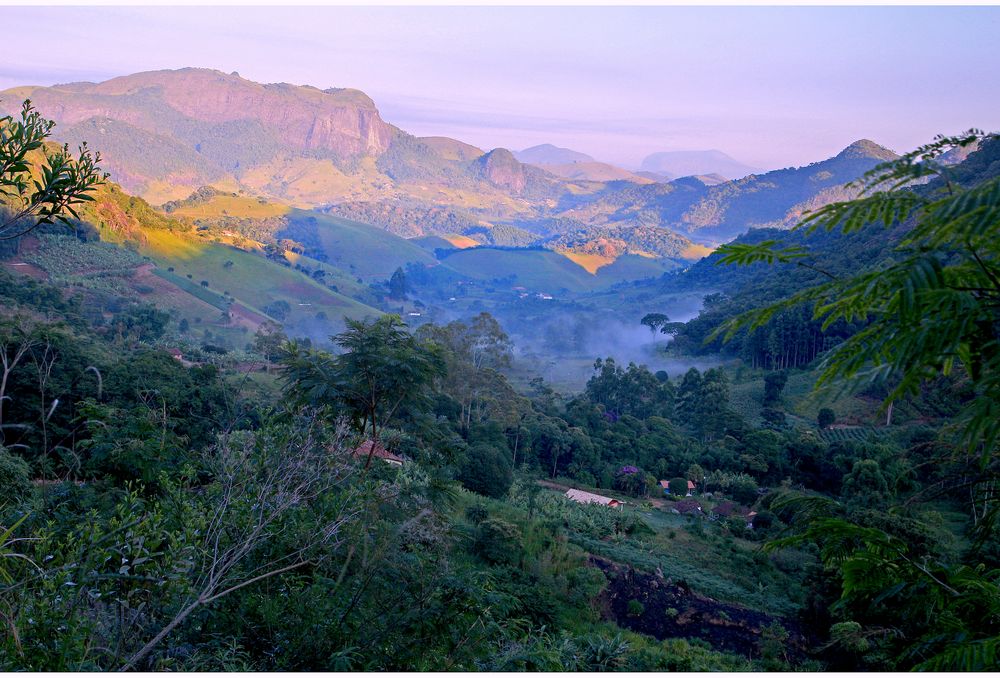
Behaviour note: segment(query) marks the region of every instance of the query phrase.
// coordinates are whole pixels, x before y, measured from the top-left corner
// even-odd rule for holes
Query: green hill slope
[[[418,245],[384,230],[365,224],[338,217],[301,210],[292,210],[286,217],[286,226],[275,233],[276,238],[290,239],[302,244],[308,256],[344,270],[362,278],[381,279],[387,278],[398,268],[412,262],[435,266],[436,261],[430,253]]]

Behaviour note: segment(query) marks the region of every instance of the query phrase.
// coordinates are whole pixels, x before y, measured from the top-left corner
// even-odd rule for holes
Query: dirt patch
[[[252,311],[239,303],[233,303],[229,309],[230,315],[233,323],[244,325],[255,331],[263,324],[269,322],[268,318]]]
[[[50,277],[46,271],[32,264],[25,262],[20,255],[37,250],[40,244],[37,238],[30,236],[23,237],[19,245],[19,252],[8,260],[1,262],[11,271],[17,273],[39,280],[46,280]]]
[[[188,293],[167,280],[154,273],[155,264],[145,263],[138,266],[132,276],[133,283],[147,287],[151,290],[140,294],[142,298],[151,298],[159,306],[182,309],[186,309],[193,314],[201,314],[207,318],[218,313],[218,309]]]
[[[47,272],[29,263],[21,261],[17,259],[6,261],[2,263],[13,272],[17,273],[39,280],[46,280],[50,277]]]
[[[777,622],[788,632],[788,638],[782,644],[787,660],[798,661],[806,657],[808,645],[799,623],[739,606],[721,602],[693,592],[681,581],[672,581],[656,574],[648,574],[596,556],[590,556],[589,562],[603,571],[610,582],[598,604],[605,612],[605,616],[620,626],[661,640],[669,638],[701,639],[709,643],[714,649],[742,656],[757,657],[761,655],[761,640],[766,628]],[[643,606],[641,614],[629,609],[629,602],[635,600]]]

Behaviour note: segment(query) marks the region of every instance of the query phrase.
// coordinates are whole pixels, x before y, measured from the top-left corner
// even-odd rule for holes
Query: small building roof
[[[619,500],[595,494],[581,490],[571,489],[564,493],[566,497],[576,502],[585,504],[594,503],[613,507],[618,507],[621,503]]]
[[[671,508],[682,514],[698,513],[702,513],[702,508],[699,502],[695,499],[683,499],[672,504]]]
[[[689,480],[687,482],[687,488],[690,492],[696,488],[696,482]],[[664,489],[669,489],[669,480],[659,480],[659,485]]]
[[[380,442],[376,445],[370,438],[361,443],[353,450],[352,455],[356,458],[367,458],[372,452],[373,444],[375,448],[373,456],[384,460],[391,464],[403,465],[405,459],[385,449]]]
[[[722,502],[713,508],[712,512],[717,515],[722,517],[739,516],[748,516],[750,512],[749,509],[732,501],[727,500]]]

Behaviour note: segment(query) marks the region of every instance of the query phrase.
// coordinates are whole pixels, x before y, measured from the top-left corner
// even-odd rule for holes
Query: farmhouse
[[[351,455],[358,459],[367,459],[372,450],[373,445],[375,446],[374,457],[381,459],[387,463],[394,466],[401,466],[405,463],[405,459],[385,449],[380,443],[376,445],[372,440],[366,440],[355,448]]]
[[[622,504],[619,500],[575,489],[570,489],[564,495],[573,501],[584,504],[594,503],[615,508],[620,508]]]
[[[670,508],[671,512],[678,514],[689,515],[703,515],[702,507],[698,501],[694,499],[683,499],[673,504]]]
[[[713,508],[711,512],[713,519],[732,517],[743,517],[746,521],[746,526],[749,530],[753,528],[753,521],[757,514],[757,512],[751,510],[734,502],[726,500],[722,502]]]
[[[686,496],[691,497],[695,491],[696,487],[696,483],[688,479],[687,484],[687,491]],[[659,484],[664,491],[664,494],[670,494],[669,487],[669,480],[659,480]]]

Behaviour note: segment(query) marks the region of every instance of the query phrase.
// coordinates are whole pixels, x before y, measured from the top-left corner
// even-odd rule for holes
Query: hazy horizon
[[[1000,88],[990,86],[1000,68],[998,7],[548,7],[354,7],[244,8],[2,7],[11,59],[0,65],[0,88],[100,80],[141,71],[192,66],[237,72],[251,80],[361,89],[373,97],[386,120],[417,136],[446,135],[488,149],[500,146],[516,150],[548,142],[631,168],[652,152],[719,149],[744,163],[767,169],[805,164],[833,155],[857,139],[868,138],[897,151],[907,151],[941,133],[956,133],[971,127],[1000,130]],[[37,49],[39,26],[44,26],[46,43],[65,49]]]

